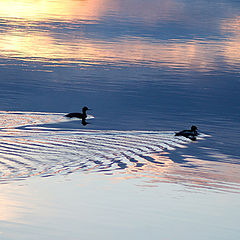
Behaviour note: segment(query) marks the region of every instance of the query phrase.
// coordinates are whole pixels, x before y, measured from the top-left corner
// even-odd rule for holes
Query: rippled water
[[[183,137],[175,137],[174,132],[152,131],[131,131],[97,130],[84,130],[57,128],[49,128],[40,126],[40,124],[50,124],[69,121],[63,114],[24,112],[0,112],[2,122],[0,156],[1,156],[2,180],[24,178],[36,175],[49,176],[58,173],[68,174],[80,169],[84,171],[106,171],[110,174],[114,174],[114,170],[119,169],[127,169],[127,171],[139,172],[143,171],[147,164],[158,167],[165,164],[167,158],[163,157],[161,162],[161,154],[166,150],[173,150],[177,147],[182,149],[186,144],[191,142],[191,140]],[[201,139],[204,135],[198,137]],[[90,115],[87,119],[91,119]]]
[[[141,131],[73,129],[56,127],[45,127],[55,124],[73,122],[64,116],[64,113],[10,112],[0,112],[1,120],[0,168],[1,170],[0,174],[2,183],[14,180],[20,180],[35,176],[49,177],[58,174],[68,175],[77,172],[101,172],[108,175],[113,175],[119,178],[137,178],[142,177],[145,182],[166,182],[181,183],[192,187],[205,188],[229,191],[238,191],[240,182],[237,174],[239,170],[238,165],[234,166],[233,164],[238,164],[237,160],[226,155],[215,152],[209,147],[199,146],[191,149],[191,153],[184,152],[183,149],[193,142],[185,137],[176,137],[174,131]],[[201,141],[212,136],[202,134],[198,137],[198,141]],[[93,118],[90,114],[87,121]],[[206,159],[200,159],[203,155]],[[228,160],[232,164],[226,164]],[[196,146],[199,142],[194,142]],[[79,120],[75,121],[80,124]]]
[[[48,182],[72,176],[74,186],[79,176],[83,181],[93,176],[95,183],[94,188],[100,188],[96,181],[101,176],[120,181],[120,188],[129,180],[136,185],[147,188],[163,186],[162,183],[183,187],[185,196],[188,190],[230,193],[239,193],[240,175],[240,152],[239,148],[240,126],[240,73],[240,2],[235,0],[210,1],[204,0],[195,1],[185,0],[130,0],[40,1],[24,0],[14,1],[0,0],[0,141],[0,185],[3,190],[5,182],[11,185],[44,180]],[[64,113],[81,111],[83,106],[92,108],[86,125],[82,125],[80,120],[65,119]],[[174,136],[175,131],[189,128],[196,124],[201,134],[196,141]],[[169,235],[165,239],[176,239]],[[51,237],[46,240],[56,238],[54,233]],[[207,238],[200,234],[199,239]],[[226,225],[220,222],[220,228]],[[228,226],[233,226],[233,220]],[[173,226],[170,222],[166,226]]]

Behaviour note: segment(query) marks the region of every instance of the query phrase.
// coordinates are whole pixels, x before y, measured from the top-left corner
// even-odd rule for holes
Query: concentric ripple
[[[67,174],[78,169],[85,171],[106,171],[111,172],[117,169],[124,169],[132,165],[139,167],[144,165],[148,162],[153,162],[158,165],[163,163],[156,161],[147,155],[165,150],[172,150],[176,147],[182,147],[190,141],[188,139],[174,138],[174,132],[142,131],[114,131],[80,130],[67,130],[42,127],[43,124],[56,123],[66,121],[70,121],[61,113],[44,113],[22,112],[0,112],[0,118],[1,130],[0,135],[1,139],[0,150],[0,160],[1,180],[12,177],[17,178],[24,178],[35,175],[47,176],[59,173]]]
[[[52,176],[56,174],[69,174],[77,171],[88,172],[100,172],[113,175],[118,178],[123,178],[142,177],[153,183],[160,181],[180,182],[186,184],[194,186],[221,188],[227,189],[234,187],[229,186],[229,182],[219,181],[222,177],[222,170],[218,172],[216,167],[210,168],[208,162],[196,159],[192,156],[184,156],[188,160],[183,163],[179,163],[173,159],[170,155],[174,155],[175,149],[181,149],[187,147],[191,140],[180,137],[175,137],[173,131],[124,131],[72,129],[54,128],[50,128],[43,124],[64,122],[69,120],[64,117],[64,113],[44,113],[22,112],[0,112],[0,136],[1,140],[0,147],[0,176],[1,182],[23,179],[33,176],[39,176],[43,177]],[[202,134],[200,140],[207,136]],[[218,169],[222,169],[222,166],[217,165]],[[201,171],[197,170],[200,166]]]

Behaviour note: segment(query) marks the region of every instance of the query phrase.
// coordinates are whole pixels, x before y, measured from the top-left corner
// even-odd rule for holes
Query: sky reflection
[[[208,122],[212,130],[219,120],[227,123],[225,116],[238,119],[237,88],[234,72],[238,73],[240,60],[239,34],[240,26],[240,15],[228,1],[218,4],[202,0],[198,4],[185,1],[164,0],[154,1],[134,1],[90,0],[86,1],[17,1],[15,5],[12,1],[1,1],[0,36],[0,59],[4,77],[0,88],[5,89],[1,97],[2,102],[12,109],[17,105],[20,110],[50,112],[51,118],[60,118],[51,112],[62,112],[72,107],[75,112],[80,102],[96,106],[96,115],[103,118],[95,124],[95,129],[103,128],[130,129],[175,129],[188,122]],[[163,173],[169,170],[175,175],[188,176],[189,172],[176,167],[173,157],[161,157],[165,164],[159,166],[147,160],[140,174],[151,174],[153,168],[153,178],[159,178],[157,172]],[[228,155],[238,142],[232,135],[232,142],[225,143],[225,151]],[[41,66],[46,67],[46,74],[30,74],[23,71],[29,67],[34,71],[42,70]],[[8,127],[13,123],[25,124],[25,118],[18,118],[1,125]],[[33,112],[27,116],[27,123],[36,123],[39,119],[33,119]],[[127,171],[138,172],[139,168],[131,163]],[[50,123],[45,115],[39,124]],[[12,131],[10,136],[17,136],[22,131]],[[179,72],[189,76],[183,79],[178,76]],[[102,106],[107,106],[106,114],[101,113]],[[20,146],[25,145],[25,141],[20,138]],[[223,81],[211,77],[215,74]],[[148,121],[141,119],[143,115],[148,117]],[[198,162],[198,157],[190,157],[194,161]],[[215,8],[214,15],[208,13]],[[212,175],[206,175],[206,179],[211,179]],[[212,122],[215,113],[217,120]],[[130,110],[125,110],[126,103]],[[95,169],[100,164],[93,164]],[[234,134],[238,131],[227,131]],[[224,72],[230,75],[220,75]],[[179,81],[183,83],[180,89]],[[187,165],[186,170],[193,165]],[[84,158],[88,159],[88,152]],[[77,170],[83,166],[76,166]],[[115,159],[111,156],[106,159]],[[219,160],[219,155],[214,158]],[[219,145],[223,143],[219,139]],[[117,164],[111,162],[111,166]]]
[[[238,232],[240,181],[239,143],[240,135],[239,75],[240,65],[240,6],[237,0],[147,0],[0,0],[0,140],[0,184],[1,188],[0,205],[0,238],[9,239],[57,239],[93,239],[97,238],[122,239],[127,235],[134,239],[158,238],[169,239],[188,239],[191,234],[198,239],[229,239]],[[90,114],[95,116],[86,127],[79,120],[73,121],[64,117],[66,113],[80,111],[85,105],[94,110]],[[175,132],[188,128],[193,124],[198,126],[201,136],[195,141],[175,136]]]
[[[49,1],[45,0],[41,1],[29,0],[21,0],[17,1],[11,0],[0,0],[1,7],[0,12],[1,18],[6,19],[14,19],[18,21],[26,20],[26,22],[39,21],[51,21],[54,19],[67,21],[68,20],[72,21],[75,19],[81,19],[96,20],[103,15],[107,5],[108,0],[78,0],[74,1],[60,0],[53,0]]]
[[[183,163],[178,162],[177,165],[173,157],[174,153],[164,151],[160,153],[155,153],[149,156],[158,162],[163,164],[157,164],[152,162],[148,162],[139,168],[135,165],[129,166],[125,171],[121,172],[114,172],[114,178],[118,179],[122,179],[143,178],[144,180],[143,186],[152,186],[157,183],[164,182],[180,184],[187,186],[191,188],[204,189],[210,189],[218,191],[235,192],[239,192],[240,186],[240,179],[238,173],[240,169],[238,165],[223,163],[219,163],[199,159],[193,156],[183,155]],[[214,156],[218,158],[221,156]]]
[[[111,3],[101,0],[91,1],[48,1],[44,2],[28,1],[19,1],[12,10],[13,3],[8,1],[2,1],[1,15],[2,15],[0,38],[1,59],[16,58],[26,61],[52,62],[81,64],[85,62],[89,64],[112,64],[119,65],[126,64],[149,65],[155,67],[166,67],[172,69],[192,70],[203,72],[221,69],[223,64],[237,70],[240,62],[239,57],[239,16],[222,20],[219,25],[218,39],[205,38],[201,35],[189,34],[189,29],[185,29],[186,33],[184,38],[176,32],[181,29],[180,25],[168,25],[175,21],[179,21],[178,17],[187,11],[179,6],[179,2],[173,1],[155,1],[147,11],[142,10],[147,8],[142,2],[135,10],[131,0],[127,9],[126,15],[119,15],[123,3]],[[154,14],[155,4],[161,4],[162,13]],[[142,17],[141,21],[135,18],[128,22],[126,20],[127,15]],[[181,19],[183,26],[189,26],[189,19]],[[173,35],[168,32],[169,26],[177,34]],[[163,18],[164,24],[159,24],[159,16]],[[195,26],[191,26],[190,31],[194,31]],[[121,16],[123,21],[117,20]]]

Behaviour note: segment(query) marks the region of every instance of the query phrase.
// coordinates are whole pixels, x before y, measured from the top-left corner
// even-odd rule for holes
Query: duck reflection
[[[84,126],[85,126],[90,123],[86,122],[86,118],[82,118],[81,124]]]

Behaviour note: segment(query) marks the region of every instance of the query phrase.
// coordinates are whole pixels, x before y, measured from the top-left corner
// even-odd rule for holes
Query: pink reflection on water
[[[157,67],[165,67],[176,70],[180,69],[191,70],[206,72],[218,69],[220,64],[218,62],[220,58],[229,65],[235,67],[239,64],[239,16],[221,22],[221,28],[223,32],[233,32],[226,39],[212,40],[200,39],[202,38],[184,40],[178,39],[158,40],[145,37],[123,36],[117,38],[106,40],[97,39],[98,36],[88,38],[83,26],[89,22],[99,25],[98,20],[109,14],[123,14],[120,16],[135,16],[142,25],[147,26],[150,22],[154,27],[154,21],[170,22],[173,20],[183,22],[182,24],[188,24],[189,19],[183,19],[184,7],[177,1],[152,1],[150,7],[146,8],[146,3],[142,2],[138,4],[138,9],[130,5],[137,2],[115,2],[108,0],[90,0],[88,1],[44,1],[44,3],[36,1],[19,1],[16,5],[9,1],[1,1],[2,16],[6,21],[6,29],[0,33],[1,38],[0,45],[1,52],[0,56],[5,59],[14,58],[27,62],[30,61],[44,62],[52,64],[52,67],[60,63],[67,67],[69,63],[86,66],[106,63],[117,65],[136,64]],[[62,25],[54,25],[55,20],[60,20],[64,23],[70,23],[71,33],[78,33],[77,37],[73,37],[64,31],[58,34],[54,31]],[[79,20],[85,20],[79,26]],[[53,24],[45,24],[48,22]],[[160,4],[161,8],[157,5]]]
[[[203,188],[216,190],[221,191],[228,191],[239,192],[240,188],[240,179],[239,174],[240,170],[240,166],[238,165],[221,162],[215,162],[204,160],[198,159],[195,157],[189,156],[185,156],[184,160],[188,162],[181,164],[176,164],[169,156],[170,152],[162,152],[150,155],[152,158],[162,164],[155,164],[148,162],[141,167],[136,169],[136,166],[130,166],[122,173],[115,172],[114,178],[118,179],[122,179],[145,178],[145,183],[141,185],[146,187],[151,186],[157,186],[156,184],[161,182],[165,182],[185,185],[194,189]],[[194,165],[195,167],[190,166]]]

